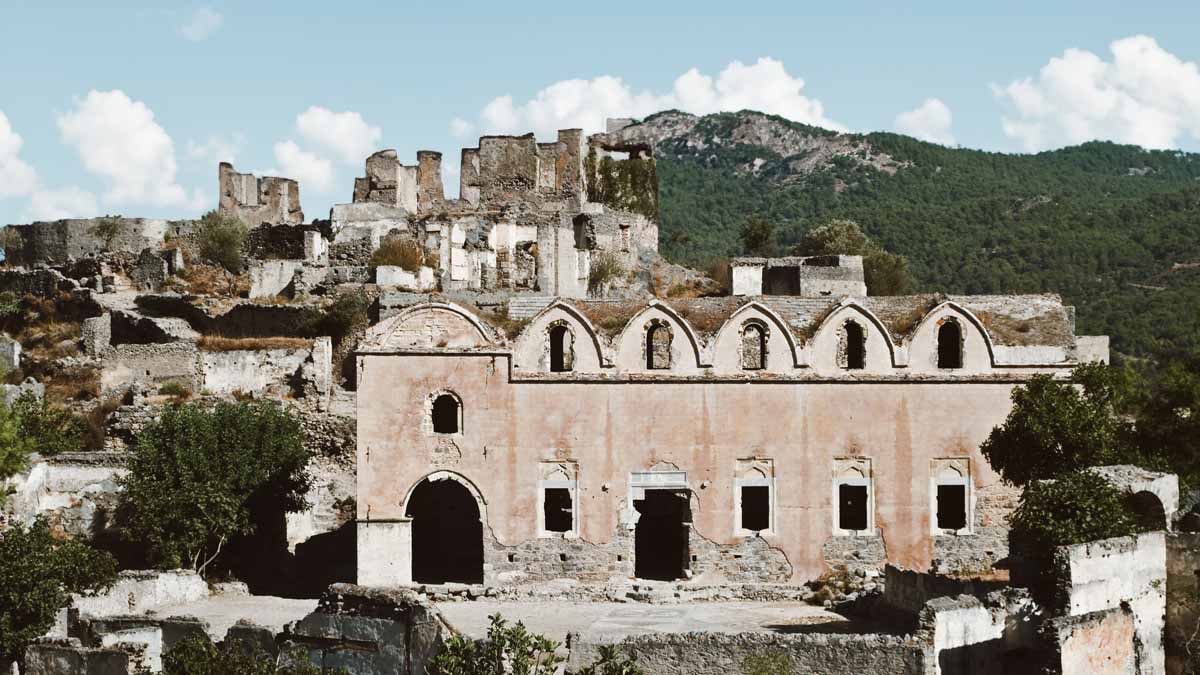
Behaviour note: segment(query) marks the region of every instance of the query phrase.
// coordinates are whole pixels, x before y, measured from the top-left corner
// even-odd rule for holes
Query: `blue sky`
[[[307,217],[324,217],[331,203],[346,201],[368,150],[394,146],[408,162],[424,147],[446,152],[448,184],[455,184],[458,150],[484,131],[547,133],[558,126],[596,126],[608,113],[641,115],[668,104],[700,112],[750,105],[800,120],[857,131],[900,130],[944,143],[1008,151],[1032,151],[1100,138],[1200,151],[1199,3],[1013,2],[992,5],[1005,13],[963,12],[981,3],[927,2],[902,11],[864,2],[839,3],[767,2],[733,4],[775,16],[733,16],[730,3],[608,2],[587,5],[608,14],[563,14],[573,3],[323,3],[309,2],[88,4],[0,2],[0,223],[99,213],[191,218],[216,204],[216,160],[232,157],[240,170],[273,171],[299,178]]]

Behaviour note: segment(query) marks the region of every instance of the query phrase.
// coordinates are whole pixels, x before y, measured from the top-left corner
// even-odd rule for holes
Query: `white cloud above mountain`
[[[751,109],[834,130],[845,130],[845,126],[828,117],[820,100],[804,95],[805,81],[789,74],[781,61],[763,56],[751,65],[734,60],[714,77],[693,68],[677,77],[670,92],[636,91],[620,77],[604,75],[588,80],[576,79],[558,81],[541,89],[530,100],[518,102],[510,95],[498,96],[486,104],[479,114],[478,126],[484,133],[520,133],[532,131],[540,137],[552,137],[561,128],[582,128],[588,133],[603,131],[606,118],[614,117],[642,117],[658,111],[673,108],[696,114]],[[471,123],[457,117],[451,124],[452,132],[468,133]]]
[[[1106,139],[1153,148],[1177,147],[1185,136],[1200,141],[1200,69],[1196,62],[1186,61],[1161,47],[1154,38],[1138,34],[1110,43],[1111,61],[1084,49],[1070,49],[1048,61],[1036,75],[1013,81],[1004,86],[991,85],[995,96],[1007,108],[1002,118],[1002,128],[1006,136],[1018,142],[1025,151],[1036,151],[1098,139]]]
[[[919,106],[912,110],[900,113],[895,119],[894,128],[897,132],[930,142],[950,146],[956,142],[952,132],[953,118],[952,111],[944,102],[937,98],[928,98]]]

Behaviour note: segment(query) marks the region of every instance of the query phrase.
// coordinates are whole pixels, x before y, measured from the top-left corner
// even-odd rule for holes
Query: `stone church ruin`
[[[78,327],[53,368],[15,339],[5,342],[6,367],[85,382],[95,393],[71,402],[80,413],[103,409],[103,451],[36,458],[29,470],[10,479],[4,522],[49,518],[64,536],[101,537],[133,441],[181,389],[203,401],[271,398],[301,414],[307,443],[317,449],[307,510],[281,516],[249,592],[315,599],[288,627],[229,627],[276,647],[301,645],[316,662],[376,672],[422,672],[431,650],[472,602],[705,603],[808,603],[827,621],[839,602],[872,597],[872,619],[840,634],[810,630],[623,633],[618,641],[653,673],[677,672],[681,652],[690,672],[739,672],[745,654],[783,650],[797,665],[835,672],[998,673],[1032,654],[1062,672],[1162,672],[1172,657],[1161,635],[1180,635],[1196,613],[1172,599],[1195,587],[1195,543],[1171,528],[1179,498],[1174,476],[1106,467],[1105,479],[1136,497],[1155,533],[1070,547],[1069,605],[1043,608],[996,570],[1010,559],[1007,519],[1019,494],[989,467],[978,446],[1009,412],[1011,391],[1038,374],[1064,379],[1080,364],[1108,359],[1107,337],[1076,335],[1074,310],[1055,295],[868,295],[860,256],[735,257],[727,286],[658,256],[658,192],[653,149],[630,120],[612,120],[604,134],[562,129],[554,139],[487,135],[461,153],[458,197],[446,196],[440,152],[419,151],[411,164],[388,148],[374,153],[327,217],[305,220],[299,182],[218,167],[219,213],[247,225],[239,270],[222,271],[199,255],[199,221],[110,217],[9,225],[0,292],[69,305]],[[132,672],[136,658],[157,657],[185,631],[224,635],[213,626],[133,612],[217,600],[197,578],[126,575],[117,597],[77,601],[55,635],[30,648],[36,673],[70,660],[80,672]],[[362,305],[335,333],[320,319],[351,295]],[[604,642],[581,628],[571,644],[573,666]],[[33,378],[6,386],[6,399],[47,386]],[[1103,665],[1087,659],[1101,643],[1116,645]],[[429,642],[387,643],[407,630]]]

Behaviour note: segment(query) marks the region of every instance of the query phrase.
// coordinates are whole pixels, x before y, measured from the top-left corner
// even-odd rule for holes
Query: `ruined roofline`
[[[861,268],[863,264],[863,257],[859,255],[846,255],[832,254],[830,255],[763,257],[743,256],[730,259],[729,264],[733,266],[765,266],[769,268],[776,267],[817,266],[827,266],[851,268]],[[832,265],[814,265],[814,263],[823,263],[825,262],[837,263]]]

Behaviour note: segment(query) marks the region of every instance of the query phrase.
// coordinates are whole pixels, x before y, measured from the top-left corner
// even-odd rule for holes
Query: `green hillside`
[[[1114,350],[1131,357],[1199,346],[1200,324],[1200,155],[1097,142],[1035,155],[1011,155],[942,147],[893,134],[839,135],[760,114],[745,112],[704,117],[680,137],[660,134],[656,141],[661,208],[661,248],[667,259],[701,268],[714,258],[741,254],[738,231],[747,214],[758,213],[775,222],[780,253],[785,251],[811,226],[829,217],[852,218],[888,249],[908,257],[916,291],[965,293],[1056,292],[1078,308],[1078,333],[1112,335]],[[769,149],[770,134],[791,134],[793,148],[806,133],[816,144],[805,151],[833,155],[803,169],[804,152],[787,158]],[[838,153],[821,146],[836,139],[840,144]],[[881,156],[891,158],[891,166],[879,167]],[[744,131],[748,119],[754,122],[753,134]],[[760,143],[743,142],[750,135]]]

